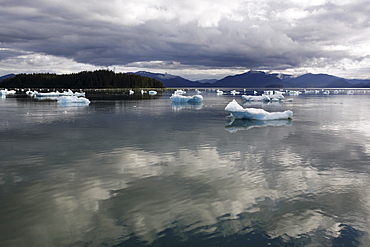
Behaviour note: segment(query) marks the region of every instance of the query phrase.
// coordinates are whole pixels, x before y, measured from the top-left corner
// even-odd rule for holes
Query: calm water
[[[253,246],[369,246],[370,238],[370,94],[315,96],[299,95],[291,102],[252,105],[270,111],[293,110],[293,121],[262,122],[242,121],[231,122],[223,108],[234,98],[242,104],[242,97],[228,95],[218,96],[213,92],[203,92],[204,100],[203,105],[172,105],[169,98],[171,91],[150,98],[112,99],[108,97],[93,99],[88,107],[59,107],[55,101],[43,101],[27,98],[0,98],[0,246]]]

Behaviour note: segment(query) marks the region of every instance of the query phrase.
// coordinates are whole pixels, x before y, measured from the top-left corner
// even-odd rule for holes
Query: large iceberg
[[[69,104],[88,105],[90,104],[90,102],[87,98],[83,97],[71,96],[62,96],[57,99],[57,103],[60,104],[66,105],[66,104],[70,105]]]
[[[293,116],[293,112],[289,110],[282,112],[268,112],[262,109],[250,108],[244,108],[240,105],[237,103],[235,99],[234,99],[225,107],[225,111],[230,112],[231,116],[236,119],[243,119],[264,120],[272,120],[289,119]]]
[[[193,103],[191,104],[201,103],[203,100],[203,96],[201,95],[185,96],[181,94],[174,92],[170,98],[173,104],[174,103]]]

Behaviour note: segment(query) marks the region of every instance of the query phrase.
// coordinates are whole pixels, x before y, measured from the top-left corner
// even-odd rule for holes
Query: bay
[[[240,95],[217,95],[213,90],[201,91],[205,101],[199,105],[172,105],[169,97],[173,91],[165,90],[154,96],[92,97],[90,106],[58,106],[55,101],[16,97],[0,98],[0,246],[366,246],[369,241],[370,135],[370,94],[358,90],[355,94],[286,96],[289,100],[267,104],[243,102]],[[234,98],[245,107],[256,107],[271,111],[293,110],[292,121],[233,121],[223,109]]]

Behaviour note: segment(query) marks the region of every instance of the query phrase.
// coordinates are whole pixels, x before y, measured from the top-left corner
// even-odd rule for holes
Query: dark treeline
[[[79,73],[59,75],[47,73],[27,74],[19,74],[14,77],[5,79],[0,82],[0,87],[3,88],[69,88],[73,89],[100,88],[163,88],[163,84],[159,81],[151,78],[129,73],[117,73],[107,70],[98,70],[93,72],[85,71]]]

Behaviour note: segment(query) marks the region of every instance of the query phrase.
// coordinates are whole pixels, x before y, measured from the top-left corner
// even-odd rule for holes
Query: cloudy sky
[[[179,75],[191,80],[209,78],[221,78],[227,75],[242,73],[252,69],[292,74],[313,73],[326,73],[348,78],[370,78],[370,0],[187,0],[183,1],[161,0],[31,0],[0,0],[0,76],[11,73],[53,72],[58,74],[106,68],[120,72],[133,72],[141,70]]]

